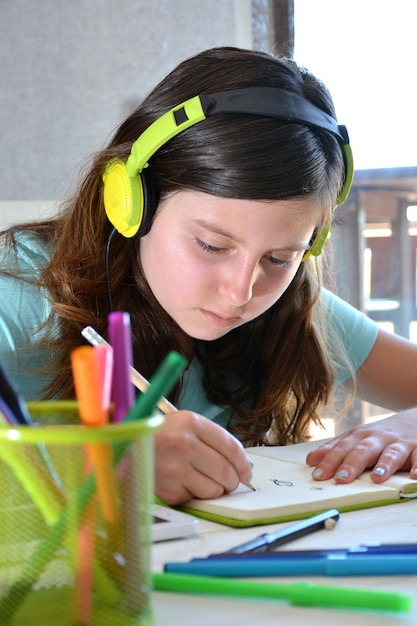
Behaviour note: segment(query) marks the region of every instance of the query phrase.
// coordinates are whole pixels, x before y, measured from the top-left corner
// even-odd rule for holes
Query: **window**
[[[348,127],[353,152],[356,173],[350,198],[337,214],[339,223],[332,229],[335,257],[337,290],[341,296],[364,311],[383,328],[417,341],[417,124],[415,86],[417,43],[415,30],[417,7],[415,0],[402,0],[396,3],[384,0],[294,0],[294,59],[324,81],[333,96],[339,121]],[[384,413],[377,408],[360,402],[353,410],[352,423],[377,419]]]
[[[415,85],[417,50],[416,24],[417,20],[417,3],[413,0],[401,0],[395,3],[389,0],[294,0],[294,57],[297,62],[305,66],[324,81],[333,95],[339,120],[348,127],[357,169],[394,168],[416,165],[417,134]]]

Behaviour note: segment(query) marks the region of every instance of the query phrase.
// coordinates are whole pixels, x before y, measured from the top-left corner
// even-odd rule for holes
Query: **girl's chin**
[[[191,338],[202,341],[214,341],[226,335],[233,330],[247,322],[247,320],[244,322],[231,324],[227,326],[216,325],[211,323],[201,323],[201,319],[197,320],[183,320],[182,322],[178,319],[174,319],[183,332]]]
[[[191,332],[184,330],[186,334],[194,339],[202,341],[214,341],[224,336],[230,332],[230,330],[225,331],[221,333],[220,332],[216,333],[210,332],[199,332],[195,331]]]
[[[220,328],[199,329],[182,326],[182,330],[190,337],[197,340],[204,341],[214,341],[223,337],[236,328],[237,326],[222,329]]]

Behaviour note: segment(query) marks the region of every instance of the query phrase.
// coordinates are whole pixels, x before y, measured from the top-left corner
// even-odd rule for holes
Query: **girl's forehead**
[[[181,226],[205,229],[216,235],[228,237],[237,241],[247,241],[252,238],[264,238],[274,247],[278,245],[282,246],[285,239],[294,242],[290,245],[295,249],[299,249],[309,242],[312,231],[321,225],[323,218],[322,213],[315,203],[311,204],[304,199],[278,200],[244,200],[233,198],[223,198],[199,192],[179,192],[165,200],[160,210],[160,215],[165,214],[168,223]]]
[[[200,199],[191,200],[192,208],[189,215],[195,219],[202,216],[217,218],[219,224],[225,224],[236,219],[247,221],[249,217],[258,218],[260,223],[267,221],[273,223],[274,219],[279,221],[284,220],[294,221],[299,225],[303,223],[311,224],[315,227],[322,227],[331,221],[333,212],[331,208],[322,205],[310,198],[296,198],[273,200],[262,200],[227,198],[220,198],[203,193]]]
[[[226,218],[229,211],[234,210],[249,211],[251,210],[258,211],[263,208],[273,208],[284,209],[296,215],[304,216],[309,218],[313,216],[317,218],[326,216],[332,212],[330,208],[317,201],[314,197],[310,196],[278,199],[258,199],[218,196],[202,191],[191,189],[183,189],[168,194],[160,201],[159,208],[167,204],[170,205],[180,206],[185,210],[189,210],[195,213],[207,211],[221,211]]]

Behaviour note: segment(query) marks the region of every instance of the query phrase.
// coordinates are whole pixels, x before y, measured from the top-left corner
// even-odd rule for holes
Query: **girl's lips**
[[[209,320],[213,325],[220,327],[227,327],[235,325],[240,319],[240,317],[229,317],[217,314],[217,313],[203,309],[200,309],[205,318]]]

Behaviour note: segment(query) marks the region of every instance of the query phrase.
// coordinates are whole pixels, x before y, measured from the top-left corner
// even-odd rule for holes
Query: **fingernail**
[[[381,468],[382,467],[377,467],[371,472],[374,474],[381,477],[385,475],[385,469]]]
[[[413,474],[417,475],[417,468],[414,468],[412,472]]]
[[[348,477],[348,473],[347,470],[339,470],[335,475],[335,477],[342,479],[346,479]]]
[[[315,477],[320,478],[323,474],[323,470],[319,468],[316,468],[312,473],[313,477]]]

